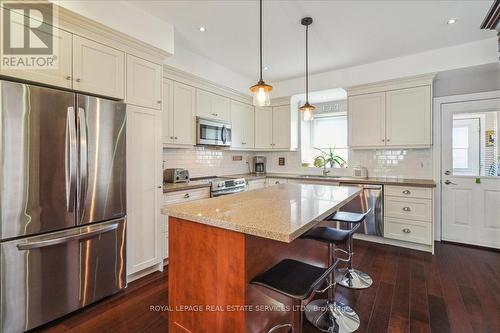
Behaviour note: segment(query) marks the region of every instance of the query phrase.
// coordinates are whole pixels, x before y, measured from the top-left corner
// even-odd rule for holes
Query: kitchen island
[[[323,243],[298,238],[361,193],[359,188],[306,184],[284,184],[267,188],[177,205],[162,209],[162,213],[169,216],[169,333],[184,332],[262,332],[279,323],[294,323],[297,333],[300,314],[297,301],[249,283],[252,278],[285,258],[300,260],[319,266],[325,266],[327,262],[327,247]]]

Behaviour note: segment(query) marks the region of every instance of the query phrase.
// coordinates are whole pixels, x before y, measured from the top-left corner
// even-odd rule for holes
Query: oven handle
[[[237,193],[244,192],[246,188],[246,185],[245,187],[241,187],[233,190],[224,190],[217,192],[212,192],[211,195],[212,197],[216,197],[226,195]]]
[[[86,232],[82,233],[77,233],[62,237],[33,242],[29,242],[22,244],[18,244],[17,247],[19,251],[24,251],[33,249],[51,246],[59,244],[66,243],[73,240],[79,240],[88,239],[110,231],[114,230],[118,228],[118,223],[112,223],[114,224],[96,227]]]

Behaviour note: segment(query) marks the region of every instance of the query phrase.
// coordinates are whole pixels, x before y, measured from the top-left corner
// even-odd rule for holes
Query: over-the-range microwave
[[[214,120],[197,117],[196,125],[197,133],[197,145],[203,145],[224,146],[229,147],[231,144],[231,123],[218,120]]]

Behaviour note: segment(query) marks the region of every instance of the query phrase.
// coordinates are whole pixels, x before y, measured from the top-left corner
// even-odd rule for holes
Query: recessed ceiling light
[[[265,70],[267,71],[269,68],[270,67],[265,66],[264,69]]]
[[[448,26],[449,25],[456,23],[457,19],[454,18],[450,18],[447,22]]]
[[[199,29],[200,32],[205,32],[206,31],[206,27],[202,26],[200,26]]]

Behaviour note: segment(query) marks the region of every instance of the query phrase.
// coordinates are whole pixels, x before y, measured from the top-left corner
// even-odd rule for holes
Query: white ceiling
[[[351,1],[290,1],[264,0],[264,65],[270,68],[264,72],[264,80],[277,81],[304,75],[304,27],[300,25],[300,19],[305,16],[313,16],[314,22],[310,29],[310,72],[317,73],[382,60],[465,43],[495,36],[495,31],[482,31],[478,28],[493,1]],[[208,58],[246,77],[258,79],[258,1],[253,0],[241,1],[176,1],[131,1],[136,6],[174,25],[177,43],[190,50]],[[445,24],[449,18],[457,18],[457,23],[450,25]],[[202,33],[197,29],[204,25],[208,30]]]

